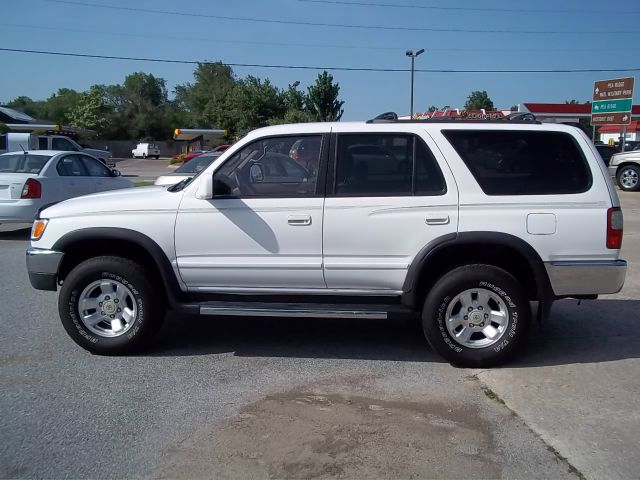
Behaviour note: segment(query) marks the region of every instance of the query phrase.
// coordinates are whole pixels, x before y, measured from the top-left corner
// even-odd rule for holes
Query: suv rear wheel
[[[423,331],[431,347],[453,364],[462,367],[484,367],[493,366],[505,362],[519,350],[526,337],[531,317],[530,305],[519,282],[511,274],[500,268],[489,265],[467,265],[454,269],[443,276],[429,292],[425,301],[422,316]]]
[[[622,190],[627,191],[636,191],[640,190],[640,167],[633,165],[626,165],[618,169],[617,174],[617,181],[618,185]]]
[[[126,258],[110,256],[101,256],[82,262],[71,271],[63,283],[59,298],[59,312],[64,328],[76,343],[90,352],[100,354],[118,354],[129,353],[140,349],[152,338],[161,325],[164,313],[153,296],[154,289],[148,279],[150,277],[142,266]]]

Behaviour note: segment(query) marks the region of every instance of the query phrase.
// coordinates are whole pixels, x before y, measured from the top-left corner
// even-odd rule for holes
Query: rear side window
[[[7,148],[7,136],[5,135],[0,135],[0,150],[6,150]]]
[[[571,135],[559,132],[469,130],[450,130],[442,132],[463,160],[486,195],[541,195],[582,193],[590,189],[592,181],[589,167],[580,148]]]
[[[39,173],[51,157],[50,156],[27,154],[9,154],[0,156],[0,173]]]
[[[335,186],[335,194],[339,196],[388,196],[423,195],[440,195],[446,192],[444,179],[432,153],[422,141],[413,135],[399,134],[340,134],[338,138]]]

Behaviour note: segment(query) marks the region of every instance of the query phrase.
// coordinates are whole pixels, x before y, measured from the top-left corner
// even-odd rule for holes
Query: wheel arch
[[[142,233],[130,229],[111,227],[99,227],[73,231],[68,233],[55,242],[52,249],[65,254],[59,267],[58,274],[58,281],[63,281],[72,269],[83,261],[97,256],[112,255],[124,257],[137,262],[150,270],[152,280],[158,288],[163,288],[166,293],[162,298],[168,299],[169,306],[174,307],[179,304],[182,291],[170,262],[162,248],[152,239]]]
[[[532,246],[518,237],[507,233],[478,231],[455,233],[443,236],[427,244],[416,256],[410,266],[403,287],[402,303],[419,309],[428,291],[444,273],[459,266],[471,263],[484,263],[500,267],[514,275],[523,282],[524,289],[530,300],[538,300],[546,303],[552,300],[553,296],[549,280],[541,258]]]

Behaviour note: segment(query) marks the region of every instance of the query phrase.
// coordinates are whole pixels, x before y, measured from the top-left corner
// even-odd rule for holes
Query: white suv
[[[455,365],[491,366],[509,359],[523,345],[532,316],[530,301],[538,302],[538,320],[547,317],[553,300],[565,297],[588,298],[618,292],[623,286],[627,264],[619,258],[622,236],[622,216],[616,191],[592,142],[575,127],[526,121],[401,121],[393,119],[354,123],[329,123],[274,126],[253,131],[195,177],[175,185],[93,195],[61,203],[44,211],[34,225],[26,262],[33,287],[53,291],[60,284],[59,311],[65,329],[80,346],[99,354],[127,353],[143,347],[160,327],[166,308],[199,315],[358,318],[419,317],[430,346]]]

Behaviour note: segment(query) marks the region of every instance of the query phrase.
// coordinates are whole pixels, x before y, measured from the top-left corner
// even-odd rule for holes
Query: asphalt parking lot
[[[549,322],[536,328],[526,354],[509,367],[484,371],[452,368],[430,352],[418,329],[411,322],[268,319],[198,319],[169,317],[152,351],[129,357],[98,357],[81,350],[67,337],[58,319],[55,293],[32,290],[23,264],[29,229],[0,224],[0,318],[4,332],[0,338],[0,408],[0,478],[194,478],[380,478],[637,478],[640,471],[640,414],[637,407],[640,384],[640,194],[621,194],[625,218],[623,257],[630,262],[626,285],[620,294],[580,303],[568,299],[555,304]],[[139,164],[117,164],[124,174],[153,177],[156,173]]]

